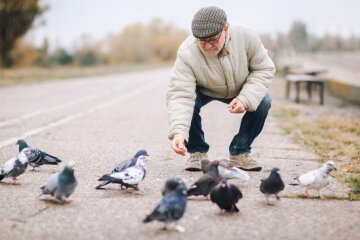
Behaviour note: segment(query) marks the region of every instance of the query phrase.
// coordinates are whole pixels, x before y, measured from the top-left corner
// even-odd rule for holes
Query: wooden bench
[[[322,106],[324,103],[324,91],[325,79],[321,78],[321,77],[305,74],[287,74],[289,75],[285,75],[286,85],[286,97],[289,98],[290,92],[291,84],[294,84],[296,92],[295,97],[295,102],[299,104],[300,98],[300,94],[301,84],[305,84],[309,100],[310,98],[311,100],[313,87],[318,87],[319,89],[320,103]]]

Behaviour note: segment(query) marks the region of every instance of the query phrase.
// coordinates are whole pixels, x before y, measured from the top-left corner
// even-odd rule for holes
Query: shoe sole
[[[198,172],[202,170],[201,169],[192,167],[188,167],[190,168],[185,168],[186,171],[194,172]]]
[[[261,171],[262,169],[262,167],[249,168],[237,167],[240,169],[246,171]]]

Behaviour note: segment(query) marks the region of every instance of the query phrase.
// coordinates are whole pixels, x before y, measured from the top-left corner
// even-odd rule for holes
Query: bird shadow
[[[241,215],[241,211],[237,212],[231,211],[233,212],[222,211],[220,211],[215,214],[219,217],[230,218]]]
[[[0,185],[11,186],[18,187],[16,186],[21,186],[21,183],[17,183],[15,184],[12,182],[0,182]]]
[[[39,200],[45,202],[47,204],[54,206],[60,206],[67,205],[69,204],[62,203],[56,200],[57,199],[45,198],[39,198]]]
[[[211,200],[204,197],[200,198],[192,197],[187,199],[189,200],[187,201],[202,202],[210,202]]]
[[[139,191],[135,191],[123,189],[117,188],[100,188],[96,190],[103,190],[101,191],[107,194],[102,198],[108,198],[121,196],[126,197],[133,197],[135,196],[142,197],[146,195],[144,192]]]

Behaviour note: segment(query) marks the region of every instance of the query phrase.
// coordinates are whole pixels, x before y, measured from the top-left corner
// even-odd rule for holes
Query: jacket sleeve
[[[173,139],[175,135],[180,135],[184,137],[187,142],[189,135],[189,131],[191,124],[196,95],[195,91],[196,87],[196,80],[193,72],[191,68],[184,60],[184,52],[179,50],[174,66],[172,70],[170,82],[168,89],[166,98],[168,111],[169,123],[169,129],[168,138]]]
[[[268,88],[274,76],[275,72],[275,67],[273,62],[269,56],[267,51],[263,45],[261,41],[259,36],[255,33],[250,31],[244,36],[245,40],[245,45],[248,58],[248,62],[249,74],[237,98],[244,104],[245,108],[249,111],[256,111],[257,108],[262,100],[268,92]]]

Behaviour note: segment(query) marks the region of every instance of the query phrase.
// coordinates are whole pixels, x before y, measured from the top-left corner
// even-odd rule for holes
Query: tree
[[[308,42],[308,35],[307,31],[306,26],[303,22],[297,21],[295,21],[292,26],[289,32],[288,36],[291,43],[296,50],[301,51],[305,51],[307,50]]]
[[[43,8],[38,4],[39,0],[0,0],[0,66],[5,67],[11,67],[12,63],[12,59],[10,53],[16,42],[16,40],[26,33],[32,25],[36,17],[41,15],[46,9],[44,6]]]

